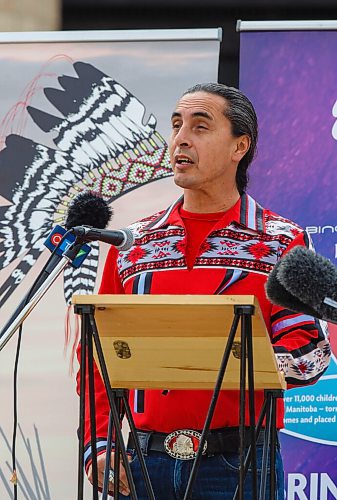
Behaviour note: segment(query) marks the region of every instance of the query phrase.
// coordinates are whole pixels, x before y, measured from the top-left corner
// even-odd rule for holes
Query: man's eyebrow
[[[213,118],[209,113],[200,111],[198,112],[196,112],[191,115],[194,117],[200,117],[205,118],[209,120],[213,120]]]
[[[177,112],[173,112],[171,116],[171,120],[173,120],[173,119],[178,117],[179,118],[181,117],[181,113]]]
[[[194,118],[196,118],[200,117],[205,118],[209,120],[213,120],[213,118],[209,113],[201,111],[199,111],[192,114],[193,119]],[[181,118],[181,113],[177,112],[173,112],[171,118],[171,120],[178,117],[179,118]]]

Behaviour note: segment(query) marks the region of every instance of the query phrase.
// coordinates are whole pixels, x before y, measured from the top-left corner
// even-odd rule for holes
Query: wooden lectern
[[[119,415],[121,404],[125,405],[131,431],[137,439],[125,389],[215,389],[194,463],[185,499],[191,498],[193,484],[209,429],[220,389],[240,389],[240,473],[237,492],[234,498],[243,499],[244,478],[251,462],[253,473],[254,498],[265,499],[266,477],[268,451],[267,447],[271,447],[270,464],[272,473],[275,460],[276,434],[276,398],[281,397],[285,384],[283,374],[278,371],[274,354],[257,299],[253,296],[146,295],[75,295],[72,300],[76,312],[82,316],[82,330],[81,343],[88,351],[89,392],[93,401],[93,380],[90,384],[93,355],[106,387],[111,410],[111,428],[114,427],[116,435],[116,453],[115,474],[119,467],[119,449],[126,466],[127,459],[120,432]],[[256,441],[264,420],[266,428],[265,450],[263,460],[264,470],[261,480],[259,497],[257,496]],[[250,421],[251,445],[246,456],[244,447],[246,392],[251,416]],[[256,426],[255,421],[254,393],[256,389],[265,389],[265,403]],[[80,432],[83,441],[84,410],[84,385],[82,383],[80,405]],[[93,462],[95,458],[95,437],[94,408],[91,404]],[[80,438],[79,463],[79,492],[83,476],[82,444]],[[137,498],[130,471],[126,470],[133,499]],[[149,498],[155,498],[145,469],[145,481],[148,486]],[[86,369],[86,363],[82,348],[81,370]],[[271,473],[271,491],[275,490],[275,479]],[[92,337],[96,348],[92,349]]]

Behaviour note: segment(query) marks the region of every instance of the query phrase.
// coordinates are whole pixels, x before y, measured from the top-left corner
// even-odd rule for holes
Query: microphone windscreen
[[[277,277],[280,282],[290,293],[294,295],[301,301],[312,307],[316,310],[321,311],[321,306],[325,297],[337,298],[337,270],[330,260],[305,247],[295,247],[280,260],[280,265],[278,270]]]
[[[304,313],[317,318],[321,319],[321,316],[318,311],[315,310],[311,307],[301,301],[287,290],[280,282],[278,278],[278,274],[282,259],[278,261],[269,275],[265,286],[266,292],[268,298],[272,303],[299,313]]]
[[[65,223],[65,226],[67,230],[77,226],[91,226],[100,229],[106,228],[112,216],[112,209],[102,197],[96,195],[89,191],[85,192],[82,192],[73,199],[69,207]]]

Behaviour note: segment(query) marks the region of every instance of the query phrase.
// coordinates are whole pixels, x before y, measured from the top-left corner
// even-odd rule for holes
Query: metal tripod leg
[[[81,356],[80,379],[80,408],[79,431],[79,445],[78,468],[78,500],[83,500],[84,462],[84,434],[85,412],[85,400],[86,374],[88,370],[89,388],[89,397],[90,401],[94,401],[94,393],[92,365],[89,360],[92,355],[92,345],[88,315],[92,310],[92,306],[83,306],[82,311],[81,338]],[[91,435],[92,465],[93,481],[93,500],[98,500],[98,488],[97,465],[96,440],[95,421],[95,411],[92,404],[90,405]]]
[[[276,420],[276,399],[283,397],[283,390],[265,390],[265,396],[256,427],[256,441],[260,434],[264,420],[266,419],[265,437],[264,441],[262,463],[260,488],[259,493],[259,500],[266,500],[266,491],[267,473],[268,455],[269,447],[271,452],[270,467],[270,471],[271,475],[270,480],[270,498],[275,499],[276,488],[275,473],[275,460],[277,443]],[[247,474],[251,461],[251,445],[247,452],[244,465],[245,475]],[[238,486],[232,500],[238,500]],[[268,427],[270,429],[270,433],[268,436]]]
[[[114,390],[110,388],[109,378],[102,350],[96,325],[93,315],[90,315],[90,322],[93,334],[96,349],[102,373],[103,380],[105,385],[114,421],[116,432],[116,444],[119,443],[124,465],[130,489],[131,498],[137,500],[137,496],[129,462],[127,458],[126,452],[120,426],[116,425],[116,414],[117,412],[113,394]],[[141,463],[142,470],[145,471],[146,467],[144,459],[141,452],[139,441],[135,428],[128,402],[125,405],[130,426],[134,433],[133,437],[136,444],[139,459]],[[150,500],[155,498],[147,471],[144,478]],[[124,398],[124,402],[126,403],[126,398]]]
[[[241,363],[242,375],[240,379],[240,400],[242,400],[242,404],[240,404],[240,430],[243,430],[240,441],[240,477],[239,484],[240,498],[244,498],[244,483],[247,472],[245,469],[245,452],[246,452],[244,435],[245,425],[245,415],[246,403],[245,399],[246,393],[246,381],[248,380],[249,414],[250,432],[251,461],[252,479],[252,500],[257,500],[257,472],[256,451],[255,428],[255,402],[254,379],[253,353],[252,332],[252,323],[251,318],[254,313],[254,306],[237,306],[236,311],[242,316],[241,325],[241,343],[242,347],[241,356]]]
[[[110,459],[111,455],[110,451],[112,447],[113,422],[112,413],[110,410],[109,416],[108,433],[107,438],[106,455],[103,484],[102,496],[102,500],[107,500],[108,492],[109,477],[110,463]]]
[[[248,379],[249,413],[251,448],[252,479],[253,483],[252,488],[252,499],[257,500],[257,472],[256,455],[255,432],[255,405],[254,382],[253,354],[252,335],[252,323],[251,318],[254,313],[254,306],[235,306],[235,313],[240,315],[241,319],[241,345],[240,368],[240,396],[239,429],[240,441],[239,454],[240,460],[238,496],[240,500],[244,499],[244,485],[247,472],[245,465],[245,456],[246,448],[245,431],[246,421],[245,417],[246,409],[246,388]]]
[[[115,399],[111,390],[109,378],[100,341],[93,313],[92,312],[89,316],[90,324],[98,358],[104,384],[106,389],[110,407],[112,414],[115,432],[115,441],[119,443],[122,455],[123,462],[129,486],[131,498],[137,500],[137,496],[133,479],[124,444],[118,411],[117,411]]]
[[[84,467],[84,432],[85,410],[85,389],[86,367],[86,350],[85,346],[86,342],[86,334],[85,323],[86,322],[82,321],[81,326],[81,344],[82,348],[81,351],[80,374],[80,396],[79,429],[79,443],[78,466],[78,491],[77,500],[83,500]]]
[[[152,486],[147,469],[142,451],[140,445],[139,440],[133,418],[130,408],[128,400],[124,395],[123,399],[126,415],[129,425],[131,434],[133,438],[136,450],[140,464],[148,496],[149,500],[155,500],[155,498]]]
[[[116,436],[116,442],[122,443],[121,451],[131,495],[132,500],[137,500],[135,487],[125,449],[121,429],[119,415],[116,406],[115,400],[110,390],[109,379],[100,343],[94,316],[94,306],[79,305],[75,307],[75,312],[82,315],[82,329],[86,332],[85,336],[86,340],[94,338],[95,345],[101,367],[104,383],[106,388]],[[93,380],[93,366],[92,347],[91,350],[91,357],[88,351],[89,385],[89,399],[91,407],[95,405],[93,390],[90,391],[90,386],[94,382],[90,383],[90,370],[92,373]],[[92,443],[93,461],[93,490],[94,500],[98,499],[98,485],[94,477],[94,463],[96,448],[96,441]],[[84,433],[84,410],[82,413],[82,419],[80,427],[80,433],[82,427],[82,444]],[[79,498],[83,499],[83,473],[82,475],[82,483],[79,489]],[[86,357],[86,345],[82,346],[82,350],[84,346],[85,355]],[[96,426],[91,421],[91,428]],[[96,478],[97,476],[97,459],[96,461]],[[83,397],[85,396],[85,384],[84,386]],[[81,381],[85,381],[85,377],[81,377]],[[81,471],[79,469],[79,479],[81,475]],[[94,411],[91,411],[91,415],[94,416]],[[83,452],[83,443],[80,448]],[[90,369],[90,357],[92,361]]]
[[[276,430],[276,421],[277,399],[283,396],[283,390],[265,390],[265,399],[266,403],[265,407],[266,421],[265,439],[263,448],[262,467],[260,491],[259,500],[265,500],[266,494],[267,472],[268,460],[268,456],[270,453],[270,500],[274,500],[276,496],[276,479],[275,475],[276,473],[275,469],[276,459],[277,435]]]
[[[87,341],[88,363],[89,394],[90,425],[91,435],[91,443],[92,465],[92,473],[93,495],[93,500],[98,500],[98,477],[97,458],[96,435],[96,420],[95,397],[94,379],[93,368],[93,352],[92,337],[89,330],[87,330]]]
[[[197,454],[195,458],[184,497],[184,500],[189,500],[192,496],[193,485],[196,477],[205,443],[218,398],[230,354],[240,318],[237,314],[234,317],[230,332],[221,363],[215,387],[213,393],[209,409],[201,436]]]

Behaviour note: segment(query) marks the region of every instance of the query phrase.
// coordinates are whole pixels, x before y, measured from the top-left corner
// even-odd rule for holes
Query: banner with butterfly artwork
[[[336,161],[337,149],[337,74],[335,62],[337,46],[337,23],[332,21],[292,22],[242,22],[240,26],[240,87],[255,104],[259,122],[259,134],[258,155],[251,169],[250,191],[261,204],[297,222],[309,232],[317,251],[337,265],[336,191],[337,177]],[[315,386],[285,391],[285,428],[281,440],[286,476],[286,491],[288,500],[312,500],[337,498],[337,333],[336,325],[329,324],[329,330],[333,354],[328,371]]]
[[[166,142],[169,135],[171,112],[183,91],[197,82],[217,81],[221,30],[216,29],[106,32],[73,32],[0,34],[0,283],[1,327],[5,324],[32,284],[49,255],[43,243],[54,225],[63,223],[68,205],[76,194],[89,189],[99,194],[112,205],[114,213],[110,227],[119,228],[167,206],[180,195],[172,180]],[[16,451],[19,497],[33,499],[76,499],[77,483],[77,455],[78,399],[75,392],[76,361],[71,362],[74,337],[67,339],[70,346],[65,351],[65,317],[72,332],[76,332],[76,320],[66,312],[72,293],[92,293],[96,290],[108,245],[93,244],[90,255],[77,271],[69,270],[54,284],[24,323],[18,377],[18,430]],[[17,339],[16,333],[0,353],[0,498],[13,498],[11,483],[11,449],[13,418],[13,371]],[[90,490],[86,487],[87,498],[91,498]]]

